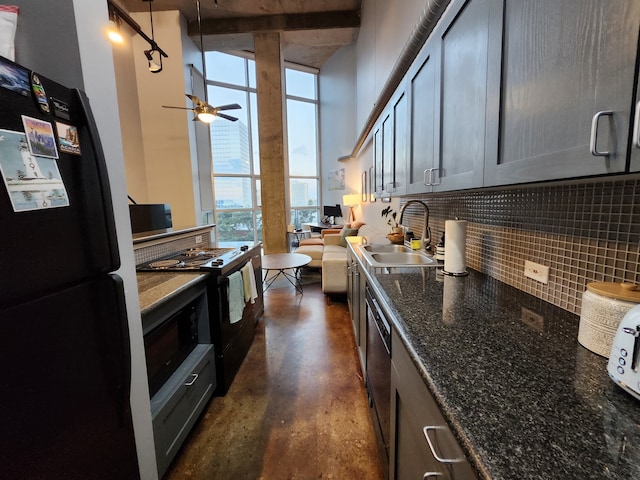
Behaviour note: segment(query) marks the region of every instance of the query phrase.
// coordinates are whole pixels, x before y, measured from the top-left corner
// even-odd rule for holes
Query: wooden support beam
[[[336,11],[295,14],[267,15],[263,16],[228,18],[202,20],[202,35],[210,35],[233,34],[275,31],[317,30],[339,28],[356,28],[360,26],[360,10],[346,10],[344,11]],[[197,22],[188,22],[188,36],[200,35]]]

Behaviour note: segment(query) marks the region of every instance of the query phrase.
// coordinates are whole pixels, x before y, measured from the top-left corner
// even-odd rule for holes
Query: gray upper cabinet
[[[383,151],[382,132],[379,124],[374,127],[373,132],[374,162],[374,194],[377,198],[382,194],[383,188]]]
[[[388,186],[392,195],[402,195],[406,193],[406,170],[408,145],[407,138],[408,109],[407,104],[407,97],[403,90],[392,99],[394,120],[394,144],[393,171],[392,180]]]
[[[437,171],[432,183],[434,191],[470,188],[482,186],[487,141],[492,130],[487,128],[487,117],[492,110],[488,106],[488,69],[499,69],[498,59],[488,53],[499,46],[499,11],[492,11],[499,2],[492,0],[470,0],[456,3],[446,14],[434,40],[440,44],[440,70],[436,80],[436,108],[440,114],[439,123],[440,129],[437,150]],[[493,59],[493,66],[488,62]]]
[[[490,83],[496,86],[492,95],[500,96],[499,119],[499,134],[492,139],[498,146],[497,156],[486,163],[484,181],[486,186],[625,172],[628,146],[640,17],[640,0],[540,0],[525,2],[518,0],[502,0],[504,24],[502,31],[502,68],[491,71]],[[640,161],[637,157],[632,163],[632,169],[640,170]]]
[[[640,84],[639,84],[636,91],[635,101],[636,101],[633,124],[631,148],[631,156],[630,171],[635,172],[640,171]]]
[[[391,109],[386,109],[382,115],[379,124],[374,129],[374,153],[375,175],[375,186],[374,193],[377,198],[384,197],[390,197],[392,193],[388,192],[389,184],[393,182],[392,178],[393,174],[393,118]]]
[[[407,101],[404,92],[400,87],[391,99],[378,124],[374,129],[375,196],[379,197],[390,197],[404,194],[406,190],[405,184],[406,180],[405,170],[407,151]]]
[[[501,23],[499,0],[468,0],[453,3],[440,22],[416,59],[407,76],[410,108],[409,117],[410,154],[407,163],[407,193],[422,193],[479,187],[482,186],[485,156],[495,154],[495,147],[487,138],[498,133],[490,127],[496,122],[488,122],[488,117],[495,114],[495,108],[488,108],[490,91],[488,83],[490,69],[499,69],[499,48]],[[497,97],[492,99],[497,105]],[[492,53],[497,47],[498,53]]]
[[[406,160],[406,193],[422,193],[431,191],[432,176],[434,172],[438,126],[436,111],[436,93],[435,89],[439,58],[439,49],[435,48],[435,42],[427,42],[408,73],[407,87],[409,108],[408,115],[408,156]]]

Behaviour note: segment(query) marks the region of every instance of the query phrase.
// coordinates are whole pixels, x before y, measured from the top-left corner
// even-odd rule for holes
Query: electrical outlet
[[[529,261],[525,261],[524,272],[525,276],[533,279],[544,284],[548,284],[549,272],[549,267]]]
[[[199,235],[195,237],[195,243],[198,244],[202,243],[203,239],[202,235]]]

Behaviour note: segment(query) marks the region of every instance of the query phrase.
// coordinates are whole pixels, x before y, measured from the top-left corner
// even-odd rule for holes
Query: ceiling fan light
[[[204,123],[210,124],[211,123],[216,119],[216,115],[206,112],[199,112],[197,115],[198,120]]]

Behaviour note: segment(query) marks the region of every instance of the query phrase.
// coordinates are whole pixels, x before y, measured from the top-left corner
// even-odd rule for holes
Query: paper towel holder
[[[459,277],[466,276],[469,274],[466,263],[465,261],[462,268],[462,271],[452,272],[448,271],[443,267],[442,273],[449,276]],[[447,251],[445,248],[445,267],[447,263]],[[463,244],[462,254],[463,259],[465,255],[464,251],[465,249]],[[456,215],[454,222],[459,222],[460,220]],[[450,221],[445,221],[445,231],[449,222]],[[466,232],[466,221],[462,221],[465,225],[465,234]],[[465,241],[463,238],[463,242]],[[448,247],[451,248],[451,246]]]
[[[442,270],[443,274],[450,276],[460,277],[462,276],[466,276],[470,273],[467,271],[457,273],[449,272],[448,272],[443,269]]]

